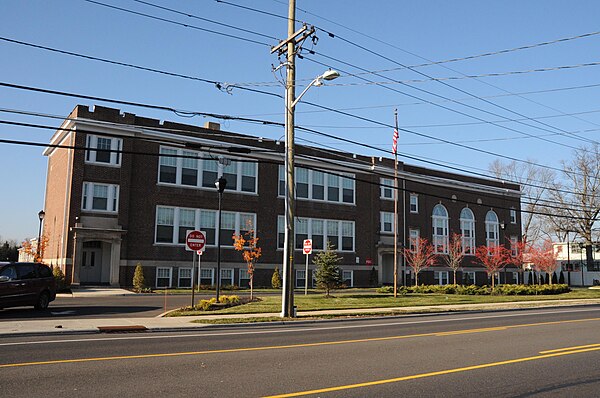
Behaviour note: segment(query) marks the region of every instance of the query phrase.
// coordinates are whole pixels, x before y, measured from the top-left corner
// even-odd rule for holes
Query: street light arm
[[[311,87],[318,81],[320,80],[321,76],[320,76],[312,80],[311,82],[300,94],[300,95],[292,102],[291,107],[293,110],[297,104],[303,96],[309,89]]]

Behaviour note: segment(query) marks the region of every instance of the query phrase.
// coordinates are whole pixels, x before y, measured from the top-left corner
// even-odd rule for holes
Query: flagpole
[[[395,129],[393,139],[394,165],[394,234],[394,298],[398,297],[397,296],[398,290],[398,274],[397,276],[398,270],[398,192],[399,188],[398,183],[398,173],[397,166],[398,168],[397,151],[398,127],[398,119],[397,108],[394,112],[395,118]]]

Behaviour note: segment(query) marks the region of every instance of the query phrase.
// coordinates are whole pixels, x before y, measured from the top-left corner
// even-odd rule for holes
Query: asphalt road
[[[18,397],[79,397],[149,396],[244,397],[275,396],[366,397],[598,397],[600,388],[600,306],[592,307],[420,316],[336,322],[312,323],[288,326],[269,326],[210,329],[194,332],[163,334],[154,333],[6,338],[0,339],[0,371],[3,396]]]

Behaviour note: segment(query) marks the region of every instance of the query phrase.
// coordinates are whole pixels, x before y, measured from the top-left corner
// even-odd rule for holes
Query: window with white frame
[[[386,199],[393,200],[394,198],[394,188],[395,184],[393,179],[384,178],[380,178],[380,196],[382,199]]]
[[[298,167],[295,170],[295,191],[297,199],[303,199],[351,204],[355,204],[355,186],[354,175],[349,174],[339,175]],[[285,170],[283,165],[279,165],[279,179],[278,192],[279,196],[285,196]]]
[[[207,246],[214,246],[218,244],[218,237],[216,235],[216,225],[217,211],[212,210],[183,208],[164,206],[158,205],[156,213],[156,228],[155,243],[159,243],[184,245],[187,230],[200,230],[205,232]],[[246,231],[250,222],[253,227],[256,225],[256,215],[252,213],[226,212],[222,212],[221,243],[224,246],[233,246],[232,235]]]
[[[388,212],[380,212],[380,231],[383,233],[394,233],[394,213]]]
[[[414,253],[414,252],[418,251],[417,250],[420,238],[420,229],[410,228],[409,231],[409,243],[410,251]]]
[[[305,270],[296,270],[295,287],[299,288],[303,288],[305,287],[306,279]]]
[[[460,228],[462,239],[462,250],[465,255],[474,255],[475,251],[475,218],[473,213],[471,209],[466,207],[461,210],[460,216]]]
[[[172,285],[172,267],[157,267],[156,272],[156,287],[170,288]]]
[[[224,287],[230,285],[228,286],[233,286],[234,284],[234,276],[233,269],[221,269],[221,286]]]
[[[337,251],[353,252],[355,243],[355,225],[354,221],[327,220],[321,219],[301,218],[297,218],[295,224],[294,233],[295,231],[295,249],[300,251],[303,247],[303,239],[312,239],[313,243],[313,250],[323,250],[327,241],[331,243],[333,249]],[[284,216],[278,216],[277,227],[277,244],[280,249],[284,247],[285,230],[284,229]]]
[[[82,210],[104,212],[110,212],[114,213],[118,212],[119,185],[94,183],[90,182],[84,182],[82,190]]]
[[[247,269],[241,268],[239,270],[239,286],[242,287],[249,287],[250,281],[250,276]]]
[[[446,209],[442,204],[437,204],[434,208],[432,214],[432,223],[433,229],[432,233],[434,249],[436,253],[448,253],[448,242],[449,238],[448,231],[448,214]]]
[[[178,281],[178,287],[183,288],[191,288],[192,286],[192,269],[190,268],[179,268]]]
[[[418,213],[419,211],[418,199],[418,195],[416,194],[411,194],[410,193],[409,198],[410,213]]]
[[[491,210],[487,212],[485,220],[486,238],[486,245],[490,248],[495,247],[499,245],[499,228],[498,217],[494,211]]]
[[[517,222],[517,213],[515,209],[510,209],[510,223],[512,224],[516,224]]]
[[[353,287],[353,270],[343,270],[342,273],[342,283],[347,287]]]
[[[446,285],[450,282],[449,281],[448,271],[434,271],[434,283],[440,285]]]
[[[463,271],[462,274],[463,281],[462,282],[463,285],[474,285],[476,281],[475,276],[475,272],[473,271]]]
[[[515,284],[519,284],[520,283],[519,278],[519,272],[512,272],[513,279],[513,283]]]
[[[86,163],[94,163],[115,166],[119,166],[121,162],[122,139],[110,137],[103,137],[95,135],[88,135],[86,145],[87,148],[85,158]]]
[[[514,236],[510,236],[510,244],[511,254],[514,258],[515,257],[518,255],[518,237],[513,235]]]
[[[231,159],[226,165],[220,164],[218,160],[208,154],[179,148],[161,147],[160,150],[158,183],[191,187],[215,189],[215,181],[222,175],[227,181],[227,191],[257,193],[257,163]]]
[[[200,284],[202,285],[206,285],[210,286],[214,285],[214,269],[212,268],[201,268],[200,273]]]

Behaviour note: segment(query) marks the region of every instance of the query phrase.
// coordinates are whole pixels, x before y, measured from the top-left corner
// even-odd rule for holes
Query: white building
[[[565,276],[565,282],[572,286],[590,286],[600,284],[600,244],[593,245],[593,258],[594,256],[593,268],[588,268],[586,260],[585,248],[581,242],[559,242],[553,244],[554,248],[557,253],[557,261],[560,265],[557,269],[558,275],[562,269]]]

